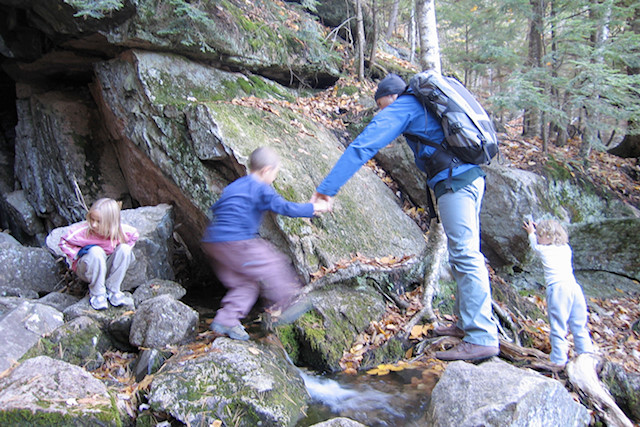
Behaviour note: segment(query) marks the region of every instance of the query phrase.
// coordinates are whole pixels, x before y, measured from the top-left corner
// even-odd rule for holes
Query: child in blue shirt
[[[265,212],[270,211],[291,217],[312,217],[316,214],[328,211],[328,203],[323,201],[316,203],[296,203],[287,201],[278,194],[272,186],[279,170],[280,160],[275,151],[267,147],[261,147],[252,152],[249,159],[249,175],[239,178],[224,189],[219,200],[211,207],[213,218],[206,229],[202,242],[203,249],[209,258],[214,272],[227,290],[210,328],[214,332],[240,340],[248,340],[249,336],[240,322],[249,312],[260,295],[276,310],[286,309],[296,297],[301,286],[299,279],[288,258],[271,244],[259,236],[259,229]]]

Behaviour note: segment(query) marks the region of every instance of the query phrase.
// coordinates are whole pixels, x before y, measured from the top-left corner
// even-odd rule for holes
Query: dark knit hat
[[[402,78],[395,74],[389,74],[382,80],[381,80],[375,93],[374,97],[376,101],[380,98],[385,96],[402,93],[406,88],[406,83],[402,79]]]

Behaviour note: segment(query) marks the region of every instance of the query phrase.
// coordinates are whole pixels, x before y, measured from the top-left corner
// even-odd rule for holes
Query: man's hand
[[[314,192],[314,193],[310,199],[310,203],[317,203],[322,201],[326,202],[327,206],[327,211],[332,211],[333,203],[333,198],[329,196],[316,192]]]

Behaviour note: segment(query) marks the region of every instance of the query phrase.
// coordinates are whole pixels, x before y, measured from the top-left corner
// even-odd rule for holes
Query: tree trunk
[[[420,64],[423,70],[433,69],[441,73],[441,64],[440,59],[439,44],[436,25],[435,4],[434,0],[416,0],[417,19],[420,43]]]
[[[393,3],[391,13],[389,19],[387,28],[385,36],[385,40],[390,40],[393,35],[393,33],[397,24],[397,21],[399,5],[400,0],[394,0]]]
[[[415,59],[416,48],[417,42],[417,31],[415,7],[415,3],[413,1],[412,3],[410,15],[410,31],[409,29],[410,55],[409,62],[413,63]]]
[[[542,34],[544,7],[544,0],[529,0],[532,7],[532,18],[530,24],[528,40],[529,38],[528,58],[527,62],[528,68],[537,68],[541,67],[543,50]],[[523,136],[534,136],[538,133],[539,127],[539,111],[532,109],[525,110],[523,120]]]
[[[358,36],[357,44],[358,52],[357,56],[358,62],[358,80],[363,82],[364,78],[365,40],[362,7],[362,0],[356,0],[356,9],[357,31],[357,38]]]
[[[369,69],[368,76],[370,76],[374,69],[376,64],[376,55],[378,35],[377,12],[377,7],[376,0],[371,0],[371,6],[373,26],[372,30],[370,32],[371,35],[370,40],[371,46],[369,56]]]

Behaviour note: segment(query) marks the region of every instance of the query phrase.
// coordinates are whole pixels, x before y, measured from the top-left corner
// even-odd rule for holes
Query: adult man
[[[312,196],[311,201],[326,200],[331,205],[333,197],[355,172],[381,149],[403,134],[414,153],[416,166],[427,173],[427,183],[433,190],[437,199],[441,221],[448,240],[449,261],[457,284],[456,313],[458,317],[457,325],[439,326],[434,330],[437,335],[449,335],[461,337],[463,341],[452,349],[435,353],[440,360],[477,360],[495,356],[500,352],[496,324],[492,316],[491,295],[488,273],[480,247],[480,209],[485,186],[484,173],[478,165],[466,164],[444,151],[419,142],[418,138],[440,145],[444,139],[444,132],[437,117],[425,109],[416,97],[409,93],[404,93],[407,85],[398,75],[390,74],[379,83],[375,98],[380,111],[356,139],[351,143]]]

